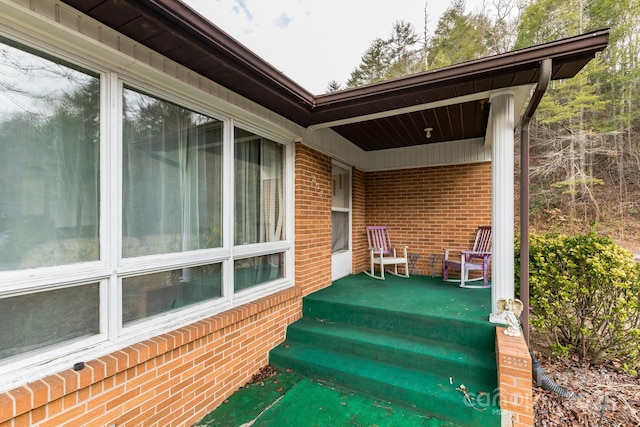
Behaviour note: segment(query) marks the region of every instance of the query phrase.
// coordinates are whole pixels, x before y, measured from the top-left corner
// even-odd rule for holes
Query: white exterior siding
[[[485,145],[483,138],[460,141],[423,145],[390,150],[380,150],[369,153],[367,159],[367,164],[364,169],[368,171],[374,171],[406,168],[474,163],[491,161],[491,146]]]

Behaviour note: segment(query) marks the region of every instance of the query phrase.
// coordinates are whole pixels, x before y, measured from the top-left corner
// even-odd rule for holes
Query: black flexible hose
[[[554,393],[559,395],[564,398],[577,398],[578,395],[566,389],[559,385],[545,373],[539,362],[535,357],[531,351],[530,352],[532,363],[532,370],[533,378],[537,386],[538,386],[545,390],[550,391]]]

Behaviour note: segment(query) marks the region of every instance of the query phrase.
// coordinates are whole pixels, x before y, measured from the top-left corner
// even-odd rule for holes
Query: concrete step
[[[460,426],[476,427],[481,426],[500,426],[500,417],[497,402],[492,402],[493,393],[483,389],[472,376],[465,385],[471,396],[477,397],[472,408],[461,391],[455,389],[461,385],[449,380],[447,371],[439,374],[421,369],[412,369],[375,360],[371,358],[348,354],[312,345],[297,343],[293,345],[282,345],[273,350],[270,355],[270,362],[279,367],[292,370],[306,376],[349,388],[357,392],[390,401],[421,412],[431,417],[452,422]]]

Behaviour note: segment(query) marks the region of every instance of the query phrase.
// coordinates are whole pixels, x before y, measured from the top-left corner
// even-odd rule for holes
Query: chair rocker
[[[385,280],[385,265],[393,265],[395,269],[387,271],[390,273],[400,277],[409,277],[409,270],[407,250],[407,245],[402,248],[402,256],[398,256],[396,252],[396,248],[392,246],[387,226],[366,226],[370,255],[371,271],[364,272],[375,279]],[[398,265],[404,265],[404,274],[398,273]],[[380,268],[380,275],[375,275],[375,267],[378,264]]]
[[[443,272],[443,281],[460,282],[460,287],[469,288],[477,288],[488,287],[488,280],[489,264],[491,256],[492,231],[490,226],[481,226],[477,229],[473,248],[470,250],[456,250],[444,249]],[[449,269],[460,270],[460,279],[449,279]],[[469,271],[483,271],[480,277],[469,279]],[[477,281],[483,279],[483,286],[477,285],[468,285],[467,282]],[[450,259],[451,252],[460,252],[460,258],[453,257]]]

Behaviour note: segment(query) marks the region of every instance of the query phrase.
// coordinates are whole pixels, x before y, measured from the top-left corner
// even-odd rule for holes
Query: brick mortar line
[[[85,382],[84,377],[88,375],[92,378],[89,385],[97,383],[161,355],[167,353],[245,320],[260,313],[273,310],[288,303],[292,300],[301,297],[303,291],[296,286],[214,315],[173,331],[156,336],[92,360],[82,371],[65,370],[45,377],[34,382],[43,381],[49,389],[47,402],[40,405],[35,405],[34,392],[29,383],[0,394],[0,424],[46,405],[53,401],[75,392],[82,388]],[[118,360],[115,372],[108,372],[106,358],[115,358],[111,355],[121,353],[127,361],[123,363]],[[61,387],[52,387],[50,382],[53,378],[58,384],[62,378],[63,383]],[[167,345],[161,347],[158,341],[164,341]],[[142,347],[146,347],[147,351],[143,351]]]

